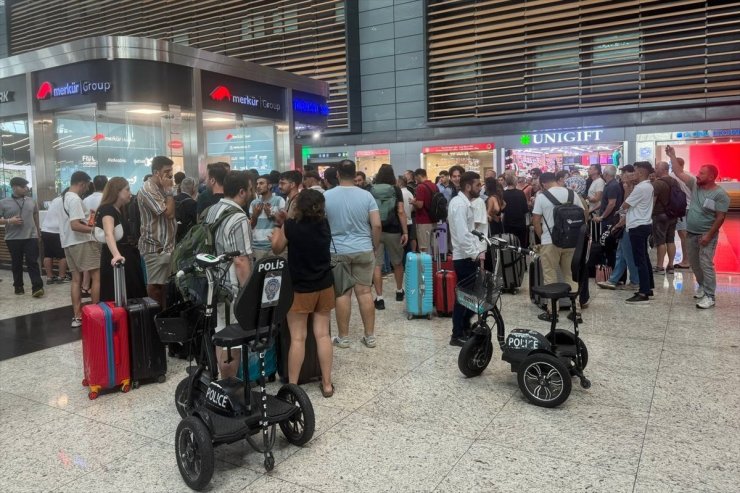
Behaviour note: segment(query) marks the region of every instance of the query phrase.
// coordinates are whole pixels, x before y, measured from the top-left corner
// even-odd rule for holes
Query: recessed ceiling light
[[[234,119],[227,118],[223,117],[212,117],[208,118],[204,118],[203,121],[214,122],[224,123],[228,122],[235,123]]]
[[[148,115],[152,115],[164,113],[162,112],[164,111],[155,109],[147,108],[136,108],[138,109],[127,110],[128,113],[132,113]]]

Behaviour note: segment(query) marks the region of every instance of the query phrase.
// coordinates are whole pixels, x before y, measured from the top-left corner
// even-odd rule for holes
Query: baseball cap
[[[25,179],[21,177],[15,177],[11,179],[9,183],[11,187],[17,187],[15,186],[21,187],[25,187],[27,186],[29,182]]]

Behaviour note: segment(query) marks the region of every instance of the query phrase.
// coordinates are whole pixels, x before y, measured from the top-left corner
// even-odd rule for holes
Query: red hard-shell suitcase
[[[436,267],[437,267],[434,277],[433,285],[434,299],[434,305],[439,316],[451,316],[453,311],[455,300],[455,288],[457,284],[457,275],[453,269],[446,269],[441,261],[442,255],[437,255]],[[435,236],[439,239],[440,234],[435,229]],[[437,240],[435,243],[440,244]]]
[[[127,315],[125,308],[116,306],[112,303],[99,303],[95,305],[85,305],[82,310],[82,338],[84,375],[83,386],[89,387],[89,399],[95,399],[101,390],[120,386],[123,392],[128,392],[130,388],[130,360]]]

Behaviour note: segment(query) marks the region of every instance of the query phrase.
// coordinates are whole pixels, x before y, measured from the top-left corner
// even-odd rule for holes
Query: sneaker
[[[451,346],[463,347],[466,342],[467,342],[467,338],[463,336],[464,337],[451,337],[449,344]]]
[[[62,284],[71,283],[72,279],[70,277],[66,276],[65,277],[61,277],[57,278],[57,282],[58,284]]]
[[[624,301],[628,304],[641,306],[650,304],[649,296],[638,293]]]
[[[376,338],[374,335],[364,336],[362,336],[361,341],[366,347],[371,348],[375,348],[376,346]]]
[[[399,290],[401,291],[396,291],[396,300],[397,302],[401,302],[404,300],[405,292],[404,290]]]
[[[16,287],[15,290],[15,294],[17,295],[21,295],[25,294],[25,291],[23,287]]]
[[[385,308],[384,300],[382,299],[375,299],[374,304],[376,309],[379,310],[384,310]]]
[[[78,328],[82,326],[82,322],[81,319],[77,318],[74,318],[72,319],[71,328]]]
[[[650,290],[647,296],[651,298],[655,297],[654,296],[654,291],[652,290]],[[635,295],[640,294],[639,287],[638,285],[638,291],[635,291]]]
[[[33,290],[32,295],[35,298],[39,298],[43,296],[44,296],[44,290],[43,288],[39,288],[35,290]]]
[[[335,336],[332,341],[335,346],[345,349],[350,347],[350,343],[351,343],[350,339],[347,337],[343,337]]]
[[[59,278],[55,276],[49,278],[47,278],[46,283],[48,285],[50,285],[59,283]]]
[[[715,300],[711,297],[707,295],[706,294],[703,298],[696,303],[696,307],[702,309],[707,309],[711,308],[715,306]]]
[[[703,287],[699,286],[696,290],[694,295],[694,299],[700,300],[704,298],[705,297],[705,293],[703,289]]]
[[[614,290],[617,288],[617,285],[607,280],[608,281],[596,282],[597,286],[603,289]]]

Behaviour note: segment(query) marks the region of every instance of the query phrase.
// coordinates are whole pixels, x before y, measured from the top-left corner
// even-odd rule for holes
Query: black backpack
[[[556,199],[549,191],[543,189],[543,193],[554,206],[553,217],[554,223],[551,228],[545,219],[545,224],[550,232],[553,244],[560,248],[575,248],[581,238],[581,228],[585,223],[584,209],[578,206],[574,203],[575,195],[574,190],[568,189],[568,200],[564,205]]]
[[[665,212],[668,218],[681,218],[686,216],[687,208],[687,197],[679,185],[676,179],[671,177],[671,181],[664,180],[669,186],[670,190],[668,203],[665,206]]]
[[[444,195],[434,186],[434,189],[427,187],[432,194],[429,212],[430,219],[435,222],[447,220],[448,212],[448,202]]]

